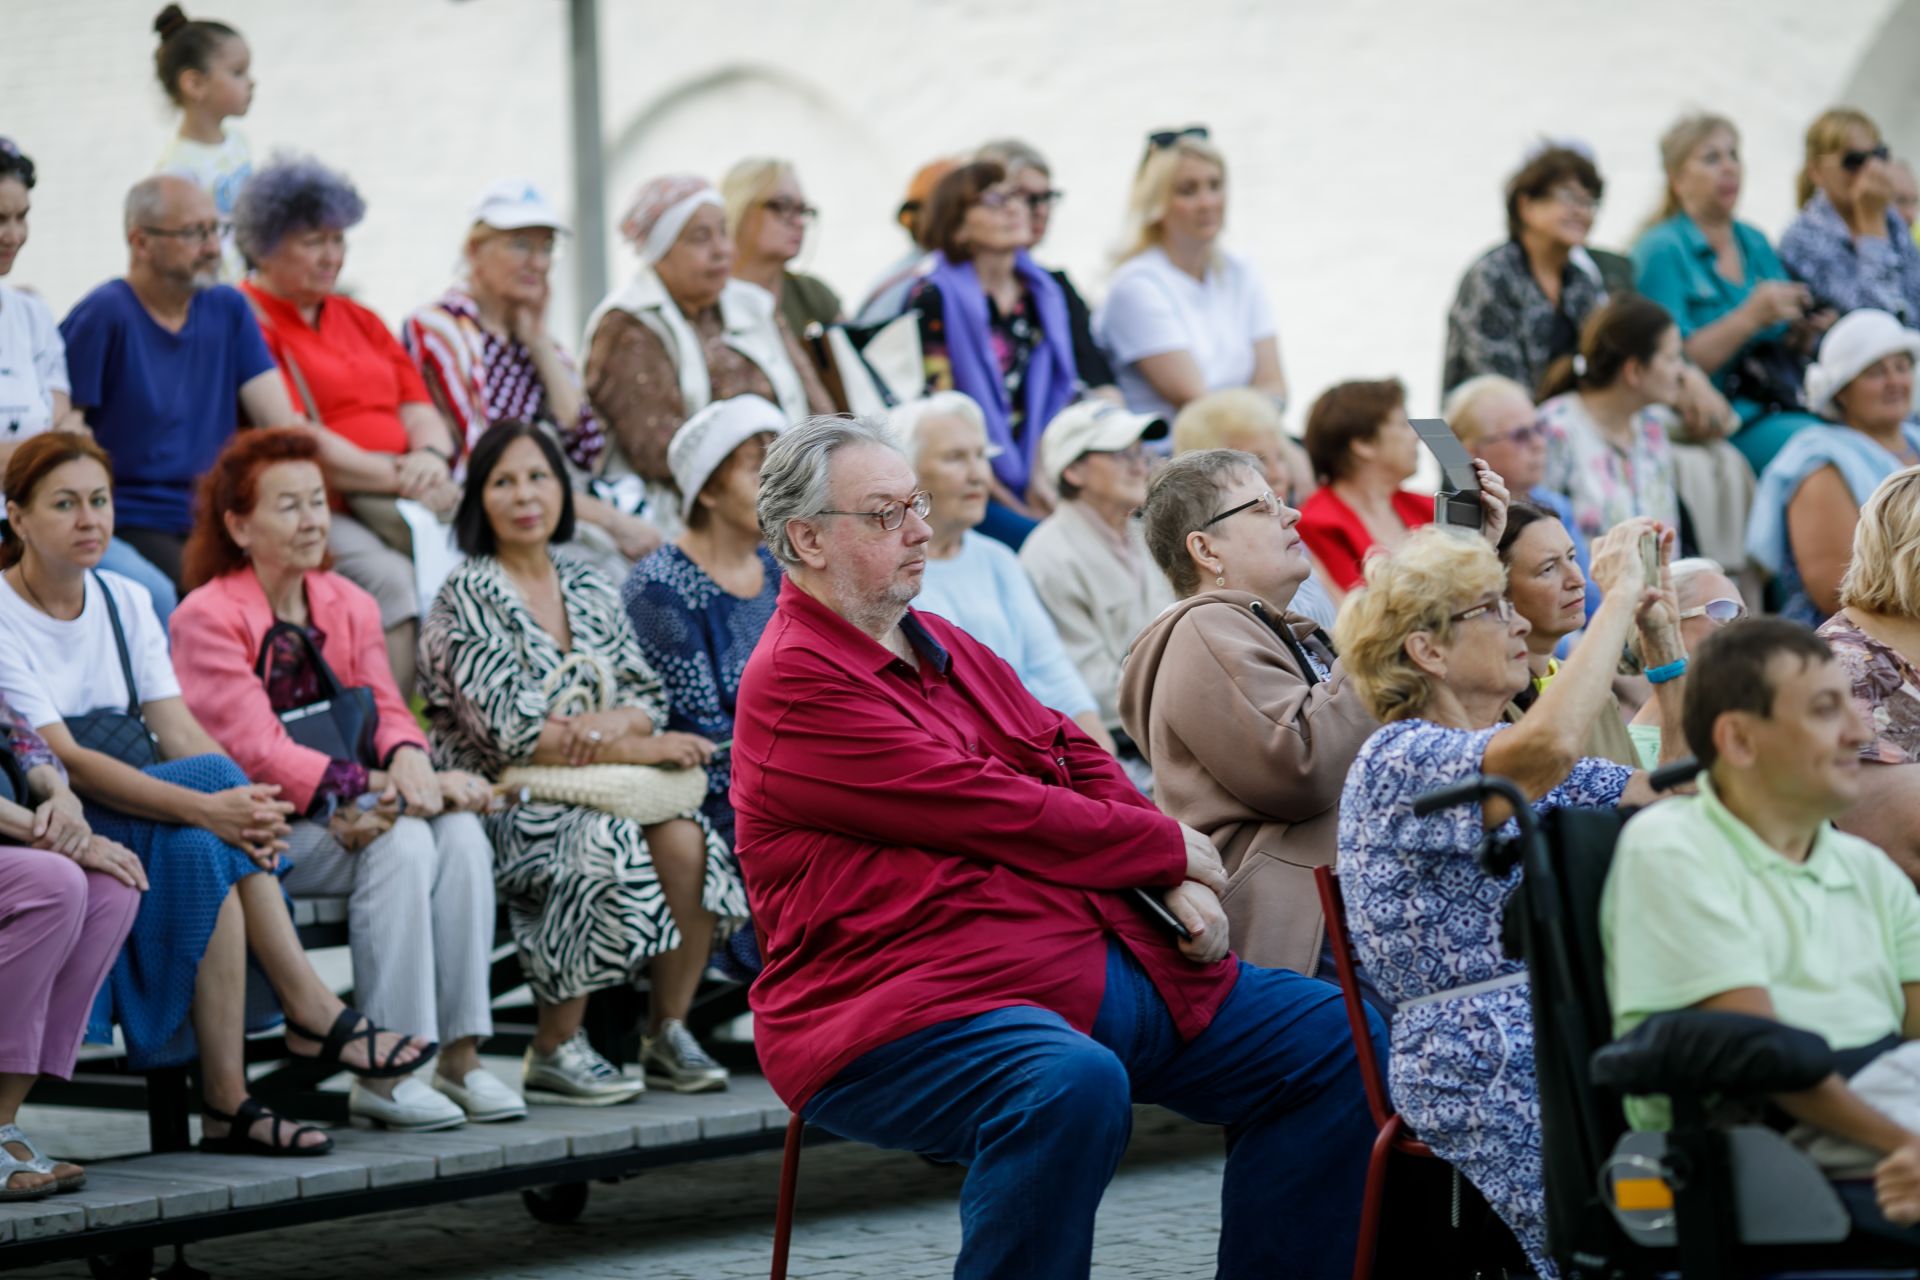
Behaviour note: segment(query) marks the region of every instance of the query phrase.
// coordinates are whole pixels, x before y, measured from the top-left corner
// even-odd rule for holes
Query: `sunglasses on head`
[[[1147,139],[1150,149],[1163,149],[1173,145],[1183,138],[1192,138],[1206,141],[1209,137],[1209,128],[1203,125],[1191,125],[1181,129],[1156,131],[1148,134]]]
[[[1869,149],[1859,150],[1848,150],[1841,155],[1842,168],[1849,172],[1857,172],[1871,160],[1876,159],[1885,162],[1890,158],[1890,148],[1883,143]]]

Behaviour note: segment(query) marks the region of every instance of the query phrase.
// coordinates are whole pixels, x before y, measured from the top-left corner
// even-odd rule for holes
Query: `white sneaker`
[[[435,1071],[431,1083],[433,1089],[451,1099],[463,1110],[468,1120],[477,1123],[485,1123],[524,1119],[527,1114],[526,1102],[503,1082],[484,1069],[474,1069],[457,1083]]]
[[[467,1115],[457,1103],[411,1076],[398,1081],[391,1099],[382,1097],[357,1080],[350,1091],[349,1110],[352,1119],[399,1132],[426,1132],[456,1128],[466,1124]]]

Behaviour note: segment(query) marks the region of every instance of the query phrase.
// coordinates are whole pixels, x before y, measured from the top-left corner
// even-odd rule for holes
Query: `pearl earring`
[[[1223,574],[1216,577],[1216,585],[1220,587],[1225,587],[1225,579]]]

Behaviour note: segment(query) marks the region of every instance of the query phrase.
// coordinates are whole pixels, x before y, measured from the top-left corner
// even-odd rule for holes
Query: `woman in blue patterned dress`
[[[1530,680],[1525,639],[1529,626],[1504,597],[1505,571],[1486,542],[1436,528],[1419,531],[1392,556],[1369,561],[1364,588],[1343,608],[1335,638],[1347,670],[1383,726],[1362,746],[1342,794],[1337,855],[1358,959],[1397,1010],[1392,1029],[1389,1087],[1397,1107],[1419,1138],[1468,1177],[1516,1234],[1541,1277],[1557,1275],[1547,1253],[1531,1018],[1524,966],[1501,952],[1501,910],[1517,884],[1518,870],[1497,881],[1482,873],[1475,856],[1488,829],[1512,834],[1511,811],[1502,801],[1464,804],[1421,819],[1411,813],[1417,795],[1482,772],[1514,779],[1541,812],[1559,806],[1608,806],[1653,798],[1643,774],[1577,753],[1591,720],[1607,713],[1615,656],[1636,624],[1650,669],[1682,657],[1672,588],[1646,585],[1636,541],[1653,523],[1639,518],[1619,525],[1593,544],[1593,575],[1604,594],[1584,640],[1517,724],[1501,724],[1501,709]]]
[[[666,689],[670,706],[668,730],[698,735],[718,745],[708,764],[709,792],[702,811],[713,829],[732,847],[734,825],[727,744],[733,735],[735,701],[742,672],[775,608],[783,573],[762,540],[757,513],[760,469],[771,441],[787,425],[782,411],[762,397],[747,395],[718,402],[694,415],[674,433],[667,457],[680,495],[685,532],[638,563],[622,588],[622,600],[644,656]]]

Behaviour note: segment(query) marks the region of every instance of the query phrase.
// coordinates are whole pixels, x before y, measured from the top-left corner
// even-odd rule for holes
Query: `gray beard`
[[[892,585],[878,598],[851,603],[857,595],[839,572],[833,572],[835,596],[847,603],[845,616],[848,621],[867,634],[877,636],[885,634],[897,626],[919,590],[918,586]]]

